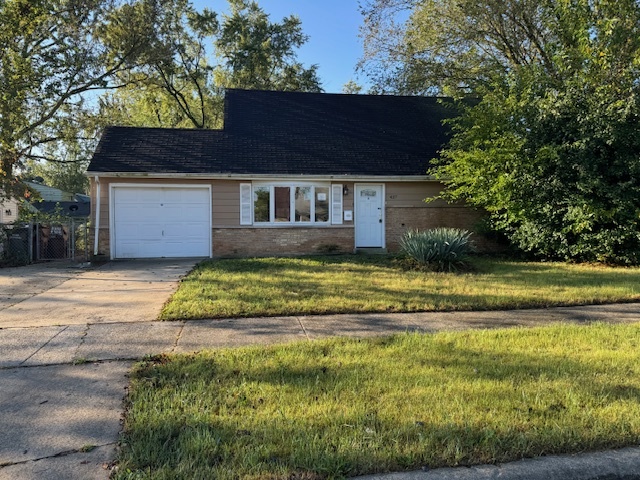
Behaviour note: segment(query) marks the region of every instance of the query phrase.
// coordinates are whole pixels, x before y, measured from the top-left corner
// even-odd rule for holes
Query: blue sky
[[[271,21],[280,21],[283,17],[294,14],[301,19],[303,31],[311,38],[298,52],[298,58],[306,67],[316,63],[324,91],[331,93],[340,93],[343,85],[351,79],[366,85],[366,79],[356,77],[355,66],[362,54],[362,42],[358,35],[362,19],[358,9],[358,0],[257,0],[263,10],[270,15]],[[221,14],[227,11],[227,0],[193,0],[195,7],[199,10],[206,7]]]

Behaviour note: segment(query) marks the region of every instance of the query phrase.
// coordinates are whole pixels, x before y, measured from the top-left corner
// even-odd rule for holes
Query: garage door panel
[[[165,225],[164,236],[173,240],[181,238],[186,243],[193,241],[202,241],[202,239],[206,239],[208,235],[208,231],[207,227],[195,222],[193,223],[182,222],[181,224]]]
[[[112,191],[113,197],[113,233],[116,258],[200,257],[210,255],[211,218],[210,207],[211,203],[210,192],[208,188],[119,186],[114,186]]]
[[[208,215],[209,209],[208,207],[196,208],[192,208],[188,207],[184,208],[172,207],[168,207],[164,210],[166,214],[165,218],[171,221],[166,223],[196,222],[200,222],[200,220]]]

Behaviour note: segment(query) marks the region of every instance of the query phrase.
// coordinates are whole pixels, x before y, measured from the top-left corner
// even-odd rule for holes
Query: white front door
[[[384,247],[384,212],[383,185],[356,185],[355,190],[355,235],[356,247],[367,248],[365,247],[380,248]]]

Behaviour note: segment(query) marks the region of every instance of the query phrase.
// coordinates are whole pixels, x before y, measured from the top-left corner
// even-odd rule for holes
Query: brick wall
[[[423,230],[440,227],[467,229],[473,231],[482,217],[482,213],[469,208],[457,206],[431,208],[427,207],[415,208],[386,208],[386,242],[388,251],[393,252],[399,250],[399,242],[404,232],[410,229],[416,229]],[[504,249],[494,242],[476,233],[472,238],[479,251],[484,252],[499,251]]]
[[[288,255],[322,253],[329,251],[347,253],[354,252],[354,231],[351,227],[313,228],[213,228],[213,257]]]

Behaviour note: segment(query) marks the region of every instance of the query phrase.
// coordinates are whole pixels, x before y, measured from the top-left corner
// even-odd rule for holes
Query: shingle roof
[[[86,202],[68,201],[42,201],[40,202],[35,202],[31,204],[35,209],[43,213],[50,214],[55,214],[64,217],[90,217],[90,203]]]
[[[425,175],[430,160],[436,156],[446,141],[448,131],[442,125],[442,119],[453,116],[453,109],[434,98],[260,91],[228,90],[225,99],[225,125],[223,130],[200,130],[123,127],[109,127],[105,131],[88,168],[88,172],[175,173],[280,175],[358,175],[381,176]]]

